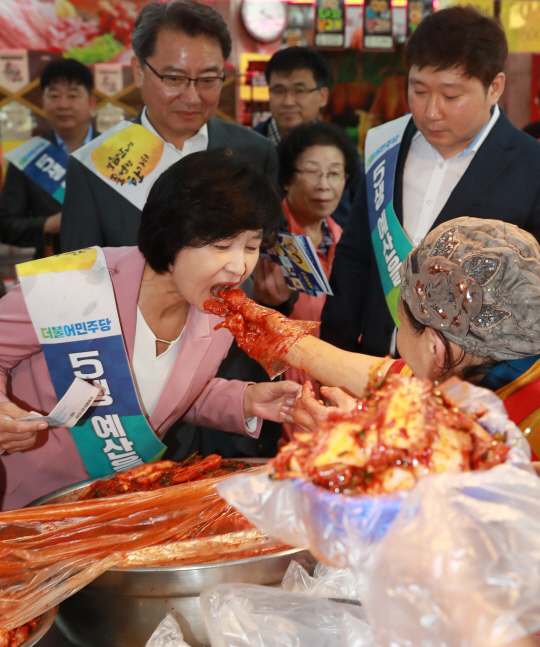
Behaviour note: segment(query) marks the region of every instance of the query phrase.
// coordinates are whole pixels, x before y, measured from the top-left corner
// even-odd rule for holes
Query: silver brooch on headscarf
[[[418,271],[410,276],[408,283],[409,303],[415,317],[424,324],[461,338],[466,336],[470,327],[480,330],[486,330],[498,324],[511,315],[510,311],[495,307],[492,303],[484,302],[482,288],[492,281],[501,268],[501,259],[487,255],[473,254],[465,257],[460,264],[451,260],[455,250],[460,244],[456,227],[452,227],[437,239]]]

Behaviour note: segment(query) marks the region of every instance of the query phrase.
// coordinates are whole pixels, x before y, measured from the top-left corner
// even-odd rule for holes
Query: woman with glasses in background
[[[298,125],[280,144],[278,150],[280,165],[279,177],[281,186],[286,196],[281,205],[287,221],[288,232],[309,237],[316,251],[325,275],[329,278],[335,253],[335,248],[342,234],[342,229],[331,216],[339,203],[345,187],[354,179],[357,172],[357,154],[353,143],[345,132],[333,124],[322,122]],[[312,296],[301,292],[291,314],[291,318],[316,321],[320,319],[326,296]],[[286,379],[302,383],[309,377],[294,368],[286,372]],[[287,440],[295,425],[284,424],[283,438]],[[317,329],[313,334],[320,335]]]

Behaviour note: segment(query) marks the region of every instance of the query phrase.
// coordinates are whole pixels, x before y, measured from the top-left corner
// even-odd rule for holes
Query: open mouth
[[[218,284],[213,286],[210,291],[213,298],[215,298],[219,299],[219,292],[224,292],[229,290],[232,289],[238,285],[238,283],[234,283],[236,284]]]

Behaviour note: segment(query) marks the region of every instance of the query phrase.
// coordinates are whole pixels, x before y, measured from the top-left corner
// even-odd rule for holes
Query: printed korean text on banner
[[[65,179],[68,154],[57,146],[42,137],[36,136],[4,154],[8,160],[61,204],[63,204],[65,191]]]
[[[413,248],[395,213],[393,199],[395,176],[398,154],[404,131],[412,115],[405,116],[368,131],[365,148],[367,193],[369,220],[373,246],[384,293],[389,310],[397,326],[401,325],[397,313],[400,294],[400,276],[399,271],[402,263]]]
[[[178,155],[157,136],[141,125],[127,121],[123,121],[72,154],[72,155],[141,211],[153,182],[170,166],[179,159]]]
[[[57,397],[61,398],[76,377],[98,383],[105,389],[104,393],[70,431],[91,477],[97,477],[159,459],[165,449],[151,428],[142,412],[135,388],[121,330],[112,283],[102,248],[94,247],[17,265],[17,270],[26,304],[45,357]]]
[[[343,48],[345,45],[345,28],[346,24],[345,15],[345,5],[344,0],[316,0],[315,7],[315,47]]]

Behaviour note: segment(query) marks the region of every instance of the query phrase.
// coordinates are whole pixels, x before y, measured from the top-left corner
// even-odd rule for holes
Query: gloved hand
[[[224,321],[217,325],[214,329],[227,328],[233,334],[239,346],[251,357],[258,361],[272,378],[282,373],[289,367],[285,359],[286,353],[303,337],[319,326],[320,322],[305,321],[290,319],[276,311],[259,305],[250,299],[240,290],[219,291],[216,299],[207,300],[204,304],[205,311],[224,317]]]

